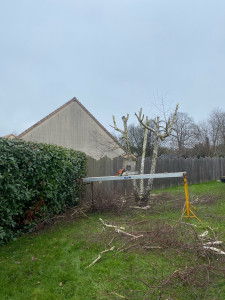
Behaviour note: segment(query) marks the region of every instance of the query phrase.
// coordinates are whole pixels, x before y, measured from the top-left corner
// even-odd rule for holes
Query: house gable
[[[18,137],[27,141],[32,141],[53,144],[85,152],[88,155],[96,159],[106,156],[113,158],[121,155],[124,151],[121,146],[116,140],[94,117],[75,97],[29,128],[18,136]]]

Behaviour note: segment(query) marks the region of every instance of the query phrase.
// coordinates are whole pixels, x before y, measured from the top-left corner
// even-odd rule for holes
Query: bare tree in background
[[[218,154],[219,156],[223,156],[224,158],[225,154],[225,112],[221,112],[220,115],[220,133],[219,138],[220,142],[218,148]]]
[[[219,139],[220,125],[220,113],[218,110],[214,110],[210,115],[208,120],[209,128],[210,139],[211,139],[213,151],[213,156],[216,156],[217,152],[217,147],[219,143]]]
[[[209,117],[208,121],[209,127],[209,131],[210,137],[212,144],[213,152],[213,156],[217,156],[218,154],[218,150],[219,148],[223,148],[223,146],[225,143],[225,113],[219,109],[214,109],[216,110],[213,110]]]
[[[208,123],[204,121],[202,123],[201,121],[198,125],[194,125],[194,141],[195,139],[194,145],[191,152],[191,156],[196,157],[207,157],[212,156],[212,151],[210,142],[209,131]]]
[[[178,112],[175,119],[173,127],[173,132],[171,135],[171,141],[173,148],[177,148],[177,155],[180,156],[185,156],[186,149],[189,148],[189,149],[193,147],[195,140],[195,126],[194,122],[192,118],[187,115],[189,114],[182,112]]]
[[[132,124],[128,126],[128,134],[130,143],[131,151],[134,154],[138,157],[140,157],[142,156],[142,152],[144,139],[145,132],[142,127],[138,124],[136,125]],[[146,153],[146,157],[150,157],[152,155],[153,147],[153,142],[154,142],[152,133],[148,131],[147,138]]]

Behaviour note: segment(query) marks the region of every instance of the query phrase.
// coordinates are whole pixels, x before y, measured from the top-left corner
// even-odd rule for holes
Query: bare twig
[[[142,206],[144,207],[138,206],[130,206],[130,208],[137,209],[145,210],[150,209],[150,206],[148,205],[146,206]]]
[[[114,228],[115,230],[115,232],[124,234],[124,235],[135,238],[135,239],[140,237],[144,235],[138,236],[136,236],[127,232],[123,231],[126,229],[123,227],[118,226],[105,223],[100,217],[99,219],[101,222],[105,227]]]
[[[101,218],[99,218],[100,222],[106,227],[112,228],[116,229],[125,230],[125,227],[122,227],[118,226],[105,223]]]
[[[162,249],[162,247],[158,246],[144,246],[143,248],[147,250],[152,249]]]
[[[214,247],[203,246],[204,249],[209,250],[217,254],[224,255],[225,255],[225,252],[221,250]]]
[[[103,250],[105,251],[100,252],[99,256],[89,265],[85,268],[88,268],[92,266],[101,259],[102,255],[107,252],[112,251],[114,250],[115,246],[114,246],[109,249]]]
[[[220,245],[224,242],[222,241],[211,241],[203,244],[204,246],[213,245]]]
[[[127,298],[115,292],[112,292],[109,294],[117,296],[119,298],[121,298],[125,299]]]
[[[123,248],[116,252],[118,253],[128,250],[133,247],[137,245],[138,244],[133,244],[125,248]]]
[[[127,244],[133,241],[138,239],[139,238],[144,236],[142,235],[140,235],[140,236],[132,238],[132,239],[125,243],[119,248],[117,249],[117,253],[121,252],[122,251],[126,250],[130,248],[130,246],[126,248],[124,248]],[[132,246],[136,245],[135,243],[134,245],[130,245]]]
[[[215,239],[216,239],[216,235],[213,229],[214,228],[212,228],[209,226],[205,227],[207,228],[212,232]]]
[[[127,236],[133,237],[135,239],[142,237],[143,237],[143,235],[137,236],[134,235],[126,232],[122,230],[118,229],[116,229],[114,230],[118,233],[121,233]]]
[[[200,238],[204,238],[208,235],[208,231],[206,231],[200,235],[199,236]]]

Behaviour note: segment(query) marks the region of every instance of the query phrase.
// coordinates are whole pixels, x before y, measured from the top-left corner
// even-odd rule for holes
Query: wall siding
[[[96,159],[99,159],[105,155],[112,159],[122,154],[124,151],[96,121],[75,101],[74,101],[69,104],[37,126],[33,128],[22,136],[21,138],[27,141],[39,142],[51,144],[55,144],[61,146],[84,152],[88,155]]]

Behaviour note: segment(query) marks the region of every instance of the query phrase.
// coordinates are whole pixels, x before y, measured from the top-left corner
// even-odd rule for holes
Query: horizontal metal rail
[[[120,176],[109,176],[97,177],[93,177],[83,178],[82,181],[87,183],[92,182],[103,181],[107,181],[124,180],[128,180],[141,179],[160,178],[168,178],[179,177],[183,177],[186,172],[177,172],[173,173],[165,173],[147,174],[132,175]]]

